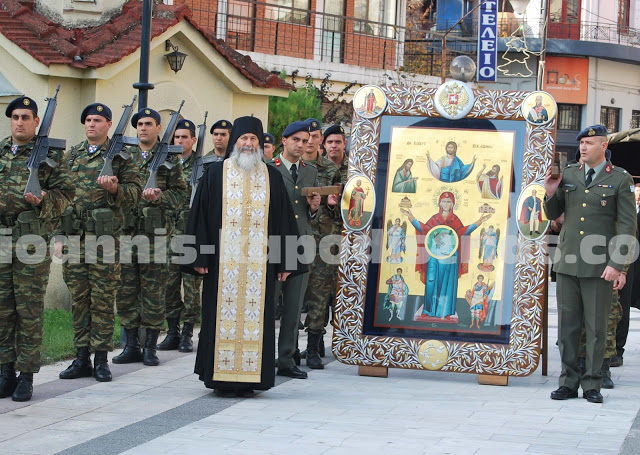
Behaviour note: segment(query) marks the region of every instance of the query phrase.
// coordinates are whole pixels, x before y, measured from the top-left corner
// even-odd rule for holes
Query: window
[[[581,105],[565,104],[558,104],[558,130],[573,130],[577,131],[580,130]]]
[[[283,22],[289,22],[304,25],[310,25],[310,18],[309,11],[311,7],[310,0],[267,0],[266,3],[274,6],[266,6],[265,18],[269,20],[275,20]]]
[[[631,0],[619,0],[618,15],[618,23],[619,33],[625,34],[629,34],[630,16],[630,6]]]
[[[620,121],[620,109],[612,107],[602,106],[600,113],[600,123],[605,126],[606,126],[608,133],[613,133],[619,131]]]
[[[390,38],[395,38],[394,27],[396,22],[397,0],[355,0],[354,5],[354,20],[354,32]]]
[[[635,129],[640,128],[640,111],[638,110],[634,110],[633,109],[631,118],[630,127],[631,129]]]

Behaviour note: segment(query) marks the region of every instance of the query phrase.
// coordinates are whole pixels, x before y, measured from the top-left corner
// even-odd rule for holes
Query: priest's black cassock
[[[223,167],[226,161],[210,164],[201,180],[192,205],[187,231],[188,235],[195,235],[196,241],[197,258],[189,267],[207,267],[209,272],[203,278],[202,311],[202,325],[199,338],[195,368],[195,372],[208,388],[223,390],[254,389],[263,391],[274,386],[275,372],[275,344],[274,287],[279,272],[303,273],[308,270],[307,266],[294,261],[287,262],[286,236],[298,237],[298,231],[291,204],[279,171],[275,167],[267,166],[268,171],[270,199],[267,229],[270,245],[274,237],[280,237],[280,256],[276,264],[265,261],[266,273],[266,284],[262,334],[261,371],[260,383],[217,381],[213,379],[216,334],[217,330],[216,323],[219,276],[219,236],[223,221],[222,217],[224,172]],[[205,253],[213,246],[215,254]],[[191,273],[195,273],[193,269],[185,268]],[[295,251],[289,253],[295,256]]]

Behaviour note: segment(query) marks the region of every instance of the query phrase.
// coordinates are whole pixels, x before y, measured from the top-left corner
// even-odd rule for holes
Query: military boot
[[[18,382],[15,371],[13,363],[8,363],[0,365],[0,398],[5,398],[11,396],[14,392],[17,386]]]
[[[110,382],[112,379],[112,374],[109,367],[108,362],[107,355],[107,351],[97,351],[94,356],[94,373],[95,379],[99,382]]]
[[[319,341],[322,335],[309,332],[308,337],[306,365],[312,369],[324,369],[324,365],[319,355],[318,351],[318,347]]]
[[[606,357],[603,361],[601,369],[602,379],[602,388],[609,389],[614,389],[614,384],[611,378],[610,367],[610,359]]]
[[[32,398],[33,390],[33,373],[29,373],[21,372],[18,378],[18,383],[16,388],[12,396],[12,400],[18,402],[23,402],[28,401]]]
[[[75,379],[83,377],[89,377],[93,376],[93,371],[90,356],[90,352],[88,347],[79,347],[77,351],[76,357],[68,368],[59,374],[59,379]]]
[[[193,324],[185,322],[183,324],[182,332],[178,349],[179,351],[184,353],[193,351],[193,345],[192,341],[193,331]]]
[[[157,356],[156,357],[157,339],[159,334],[159,330],[147,328],[146,330],[145,345],[143,352],[143,361],[144,365],[151,366],[159,366],[159,360]]]
[[[322,358],[324,358],[326,354],[325,349],[325,347],[323,335],[321,335],[319,340],[318,349],[319,356]]]
[[[179,349],[181,339],[179,331],[179,318],[167,318],[168,328],[168,332],[165,338],[162,342],[157,345],[157,349],[164,351],[171,350],[175,350]]]
[[[125,364],[137,362],[141,362],[143,360],[140,343],[138,332],[138,328],[125,329],[126,339],[126,344],[121,354],[112,358],[112,362],[115,364]]]

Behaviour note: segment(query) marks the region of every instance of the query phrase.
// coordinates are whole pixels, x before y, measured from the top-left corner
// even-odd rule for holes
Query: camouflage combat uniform
[[[82,243],[87,236],[96,238],[105,235],[114,239],[113,261],[106,257],[106,264],[102,260],[103,253],[97,260],[85,260],[85,249],[83,245],[79,262],[68,260],[63,265],[63,276],[72,296],[72,309],[74,332],[74,344],[75,348],[88,347],[93,351],[113,351],[114,313],[114,303],[120,283],[121,268],[117,254],[119,240],[124,222],[123,210],[137,204],[142,190],[143,180],[134,157],[126,161],[117,155],[113,161],[113,173],[118,179],[118,190],[114,196],[97,184],[97,180],[104,164],[103,154],[108,150],[110,140],[108,140],[90,155],[87,141],[82,142],[69,150],[65,156],[76,188],[73,204],[64,214],[58,229],[66,236],[80,236]]]
[[[50,261],[47,242],[53,231],[52,219],[59,217],[69,205],[74,193],[74,186],[69,174],[67,165],[62,159],[63,151],[50,151],[49,155],[59,166],[52,168],[43,163],[38,172],[41,188],[47,193],[39,206],[34,207],[24,199],[23,193],[29,174],[26,164],[30,156],[35,140],[26,145],[18,146],[14,154],[12,150],[12,137],[7,137],[0,142],[0,237],[2,244],[0,263],[0,364],[15,363],[15,369],[25,373],[38,373],[41,361],[40,347],[42,340],[44,297],[49,275]],[[34,264],[23,263],[16,256],[15,244],[18,238],[29,234],[43,237],[45,244],[44,259]],[[32,254],[38,251],[31,244],[25,252]],[[5,248],[12,246],[11,253]]]
[[[141,327],[156,330],[162,329],[165,318],[165,293],[168,274],[168,264],[169,254],[168,247],[173,227],[172,214],[181,209],[184,203],[187,186],[182,176],[182,169],[179,159],[171,155],[168,160],[174,165],[170,170],[162,165],[157,172],[157,183],[163,194],[158,202],[151,202],[141,198],[139,203],[125,214],[125,225],[124,234],[135,236],[142,240],[146,238],[149,244],[149,256],[145,255],[121,241],[121,259],[124,258],[125,248],[131,251],[131,261],[121,261],[121,286],[117,295],[117,309],[123,328],[128,329]],[[149,165],[159,144],[156,144],[148,154],[141,151],[139,147],[131,148],[130,153],[138,158],[141,176],[146,180]],[[157,254],[159,259],[155,260]]]

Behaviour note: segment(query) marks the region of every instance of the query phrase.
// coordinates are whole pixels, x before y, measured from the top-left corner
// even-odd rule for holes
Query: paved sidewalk
[[[510,378],[508,387],[480,386],[473,375],[390,369],[388,378],[358,377],[357,368],[333,361],[323,370],[310,372],[308,380],[291,380],[278,377],[276,387],[246,400],[217,398],[192,375],[195,354],[160,353],[160,367],[124,366],[112,365],[114,382],[98,383],[91,378],[69,381],[58,380],[57,375],[69,362],[44,367],[36,377],[34,400],[26,404],[13,403],[10,399],[0,400],[0,453],[5,454],[165,454],[296,454],[351,455],[360,453],[485,455],[508,454],[615,455],[640,453],[640,420],[636,419],[640,404],[640,312],[633,309],[624,367],[611,369],[616,389],[604,391],[604,405],[591,404],[582,399],[555,401],[549,399],[550,392],[556,388],[560,362],[555,344],[557,315],[553,296],[550,311],[550,342],[549,377],[541,376],[540,369],[527,378]]]

